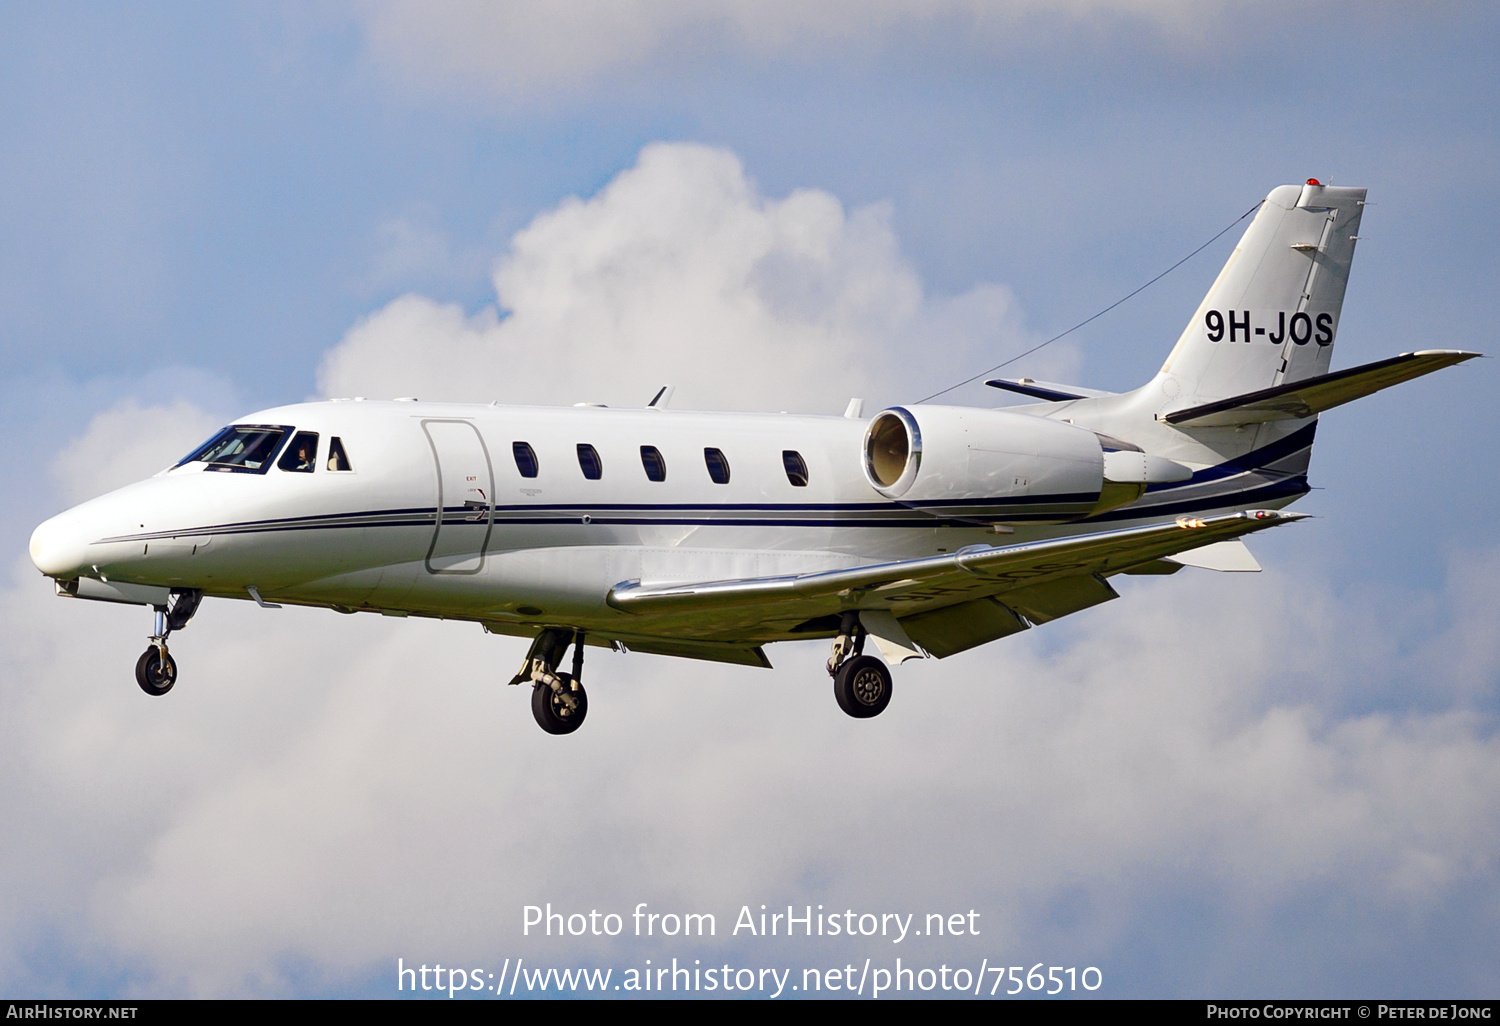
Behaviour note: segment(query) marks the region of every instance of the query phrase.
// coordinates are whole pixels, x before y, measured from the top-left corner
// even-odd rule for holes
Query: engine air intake
[[[905,410],[897,408],[884,411],[873,420],[867,431],[865,446],[865,466],[870,479],[879,488],[892,490],[910,469],[914,474],[920,459],[920,433],[914,420]]]

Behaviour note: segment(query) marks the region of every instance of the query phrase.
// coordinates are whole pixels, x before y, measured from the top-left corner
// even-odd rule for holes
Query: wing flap
[[[1117,592],[1107,582],[1097,575],[1075,575],[1004,593],[1004,603],[1034,624],[1044,623],[1119,597]]]
[[[1182,427],[1232,426],[1288,419],[1303,419],[1400,383],[1476,357],[1479,353],[1451,350],[1434,350],[1409,353],[1357,367],[1318,376],[1160,415],[1163,422]]]
[[[622,640],[629,651],[767,668],[772,665],[760,646],[733,645],[729,643],[670,638],[646,637],[627,637]]]
[[[981,598],[905,618],[901,623],[910,637],[927,652],[937,658],[943,658],[1027,629],[1029,625],[996,598]]]
[[[904,618],[898,622],[909,636],[929,654],[941,659],[1032,627],[1119,597],[1117,592],[1097,574],[1067,577],[1006,592],[1003,599],[990,597],[969,601]],[[861,612],[862,621],[872,615],[867,612]]]

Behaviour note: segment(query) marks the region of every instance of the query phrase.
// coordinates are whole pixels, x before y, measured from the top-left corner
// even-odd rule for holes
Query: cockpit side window
[[[315,470],[317,458],[319,436],[316,432],[303,432],[296,434],[276,465],[282,471],[302,473],[311,473]]]
[[[338,436],[333,436],[330,441],[329,452],[327,462],[328,471],[345,472],[351,471],[352,467],[348,458],[341,440]]]
[[[294,430],[289,426],[245,425],[233,425],[225,428],[181,461],[177,467],[192,462],[206,463],[208,470],[264,474],[269,468],[283,441]]]

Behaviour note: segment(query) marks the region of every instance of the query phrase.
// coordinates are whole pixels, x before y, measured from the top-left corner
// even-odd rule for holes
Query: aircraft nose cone
[[[88,540],[76,518],[65,513],[45,521],[34,530],[29,543],[29,554],[34,564],[43,574],[63,579],[74,577],[86,567],[85,558]]]

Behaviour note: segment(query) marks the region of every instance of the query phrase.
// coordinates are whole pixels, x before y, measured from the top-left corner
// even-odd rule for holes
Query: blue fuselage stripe
[[[1000,520],[1009,523],[1058,522],[1057,514],[1076,515],[1097,500],[1097,496],[1067,494],[1048,496],[939,500],[909,505],[897,502],[830,503],[686,503],[536,504],[487,507],[476,520],[474,507],[443,507],[442,526],[556,526],[579,523],[586,515],[593,524],[621,526],[722,526],[726,527],[877,528],[973,527]],[[1086,519],[1088,523],[1116,522],[1185,514],[1297,498],[1310,490],[1305,474],[1281,475],[1264,468],[1312,445],[1316,421],[1282,439],[1224,463],[1195,472],[1189,480],[1147,487],[1146,500]],[[416,527],[431,530],[438,524],[438,511],[432,506],[336,513],[239,522],[100,539],[100,543],[135,542],[190,536],[215,536],[355,528]],[[1259,473],[1255,486],[1209,491],[1176,501],[1149,501],[1168,498],[1163,493]],[[948,515],[922,511],[948,509]]]

